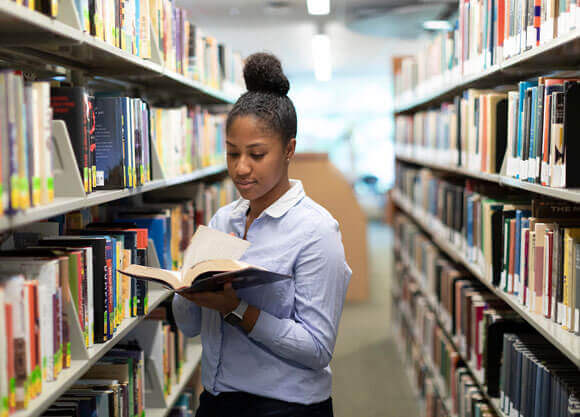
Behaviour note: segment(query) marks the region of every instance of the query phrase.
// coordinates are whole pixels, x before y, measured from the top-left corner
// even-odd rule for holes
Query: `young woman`
[[[203,347],[202,362],[202,382],[205,389],[201,396],[197,417],[213,417],[312,416],[329,417],[333,415],[331,397],[331,371],[329,366],[336,340],[339,321],[351,272],[346,262],[338,224],[327,211],[306,196],[301,183],[288,177],[288,165],[295,152],[297,123],[294,106],[288,97],[289,83],[277,58],[270,54],[258,53],[249,57],[243,70],[248,91],[240,97],[229,114],[226,125],[228,171],[241,195],[239,200],[220,209],[211,220],[209,226],[250,241],[251,245],[241,260],[278,272],[292,275],[294,279],[236,291],[229,286],[219,293],[201,293],[184,297],[176,295],[173,301],[174,314],[181,330],[189,337],[201,334]]]

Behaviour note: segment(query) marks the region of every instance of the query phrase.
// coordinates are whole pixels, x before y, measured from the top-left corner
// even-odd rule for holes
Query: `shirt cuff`
[[[267,344],[275,340],[277,331],[280,326],[280,319],[268,313],[261,309],[259,316],[252,330],[248,335],[250,338],[263,344]]]

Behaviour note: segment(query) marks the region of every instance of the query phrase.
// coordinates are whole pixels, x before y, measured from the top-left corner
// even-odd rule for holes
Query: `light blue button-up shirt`
[[[173,311],[180,329],[188,336],[201,335],[203,348],[202,361],[202,382],[206,390],[215,395],[221,392],[241,391],[290,402],[310,404],[326,400],[331,395],[331,370],[329,366],[335,344],[339,322],[351,271],[346,262],[338,224],[326,210],[306,196],[300,181],[291,180],[291,188],[252,223],[245,238],[252,244],[240,260],[277,272],[292,275],[293,279],[236,291],[238,297],[261,310],[255,326],[249,334],[223,321],[219,312],[201,307],[178,295],[173,298]],[[240,199],[218,210],[208,226],[243,238],[249,200]]]

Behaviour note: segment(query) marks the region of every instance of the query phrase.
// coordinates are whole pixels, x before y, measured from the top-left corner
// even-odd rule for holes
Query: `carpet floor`
[[[403,363],[391,336],[390,321],[390,313],[391,301],[389,292],[393,258],[392,249],[393,238],[391,229],[379,223],[369,223],[367,231],[369,266],[370,297],[366,303],[347,304],[344,308],[334,355],[331,365],[333,372],[333,396],[335,417],[412,417],[419,416],[418,400],[414,395]]]

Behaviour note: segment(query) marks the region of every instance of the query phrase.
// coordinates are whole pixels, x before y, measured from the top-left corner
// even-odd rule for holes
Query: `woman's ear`
[[[288,142],[286,149],[286,161],[289,162],[293,157],[295,153],[296,144],[296,140],[297,139],[293,138]]]

